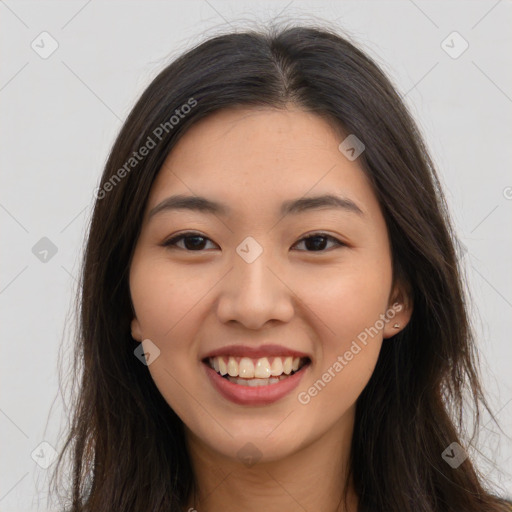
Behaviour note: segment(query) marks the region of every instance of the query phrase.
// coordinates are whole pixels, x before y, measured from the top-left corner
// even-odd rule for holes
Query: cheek
[[[329,425],[337,421],[356,401],[371,377],[378,359],[382,344],[382,332],[381,315],[385,313],[391,284],[391,271],[369,267],[358,266],[330,278],[323,290],[310,295],[308,304],[318,317],[316,333],[321,333],[317,349],[317,361],[313,364],[310,378],[300,387],[298,399],[312,416],[323,417],[322,422]]]
[[[316,323],[323,324],[322,333],[325,333],[323,348],[325,355],[333,350],[344,351],[350,346],[352,340],[367,329],[375,325],[381,314],[385,313],[391,286],[391,262],[384,258],[377,264],[372,260],[363,257],[351,258],[351,261],[336,268],[328,268],[322,273],[311,273],[306,280],[302,276],[298,291],[311,311],[318,317]]]
[[[143,261],[135,262],[132,268],[130,279],[130,287],[133,304],[144,337],[157,340],[160,344],[166,344],[170,338],[174,338],[174,332],[179,329],[188,315],[193,315],[194,308],[204,296],[210,287],[211,276],[197,272],[180,271],[163,259],[147,258]]]
[[[202,277],[189,272],[180,272],[161,259],[147,258],[133,261],[130,277],[130,287],[132,299],[143,337],[155,343],[161,352],[148,367],[153,381],[168,404],[181,417],[193,417],[197,412],[191,405],[190,396],[201,396],[201,390],[197,385],[198,362],[198,347],[194,344],[202,321],[198,317],[200,301],[211,287],[207,276]]]
[[[325,323],[329,325],[334,333],[324,338],[322,359],[318,371],[321,381],[326,384],[322,390],[323,397],[315,402],[318,407],[329,403],[338,405],[332,410],[343,410],[349,407],[355,402],[370,378],[376,365],[382,344],[382,332],[383,324],[380,316],[386,312],[391,285],[391,262],[382,257],[380,264],[361,258],[355,266],[345,268],[343,274],[332,280],[327,293],[322,297]]]
[[[208,282],[189,272],[178,271],[161,258],[147,258],[134,261],[130,277],[130,286],[133,303],[143,339],[150,339],[160,350],[159,356],[149,366],[149,370],[157,386],[168,401],[172,396],[176,396],[180,383],[186,382],[197,370],[198,358],[197,333],[200,328],[201,320],[198,316],[200,300],[208,289]]]

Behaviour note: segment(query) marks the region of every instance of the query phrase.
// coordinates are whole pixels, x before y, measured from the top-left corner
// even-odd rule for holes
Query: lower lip
[[[309,363],[299,371],[277,383],[256,387],[252,387],[236,384],[221,376],[207,364],[203,363],[208,377],[215,388],[223,397],[239,405],[262,405],[274,403],[288,394],[296,388],[300,382],[309,365]]]

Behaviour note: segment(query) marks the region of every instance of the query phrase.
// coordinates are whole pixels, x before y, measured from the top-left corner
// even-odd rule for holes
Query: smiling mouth
[[[311,360],[307,357],[302,358],[289,356],[280,356],[256,358],[229,356],[218,356],[207,358],[202,361],[216,372],[217,374],[235,384],[252,387],[272,385],[288,378],[303,369],[310,364]]]

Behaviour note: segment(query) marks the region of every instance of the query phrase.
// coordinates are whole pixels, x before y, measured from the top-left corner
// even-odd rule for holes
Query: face
[[[130,290],[135,313],[131,326],[133,338],[143,342],[149,372],[164,398],[184,422],[188,435],[223,457],[239,458],[252,449],[264,460],[283,458],[329,434],[345,432],[352,427],[356,400],[372,375],[383,340],[399,332],[409,320],[399,288],[393,285],[390,246],[386,225],[376,198],[358,160],[350,161],[338,148],[343,139],[324,119],[292,107],[287,110],[239,108],[214,113],[189,129],[170,153],[152,187],[130,269]],[[181,202],[168,199],[179,194]]]

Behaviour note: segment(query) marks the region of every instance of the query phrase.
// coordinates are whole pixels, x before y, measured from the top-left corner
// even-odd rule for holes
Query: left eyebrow
[[[328,194],[319,196],[302,198],[283,202],[281,209],[281,215],[298,214],[310,210],[331,208],[342,209],[360,215],[364,215],[363,211],[355,202],[350,199],[330,194]]]
[[[355,202],[350,199],[330,194],[326,194],[320,196],[300,198],[283,202],[280,211],[282,216],[293,214],[299,214],[307,211],[321,209],[340,209],[363,216],[365,215],[362,210]],[[227,216],[231,213],[231,209],[226,205],[198,196],[174,195],[165,199],[149,211],[149,219],[161,212],[172,210],[188,210],[197,211],[210,214]]]

